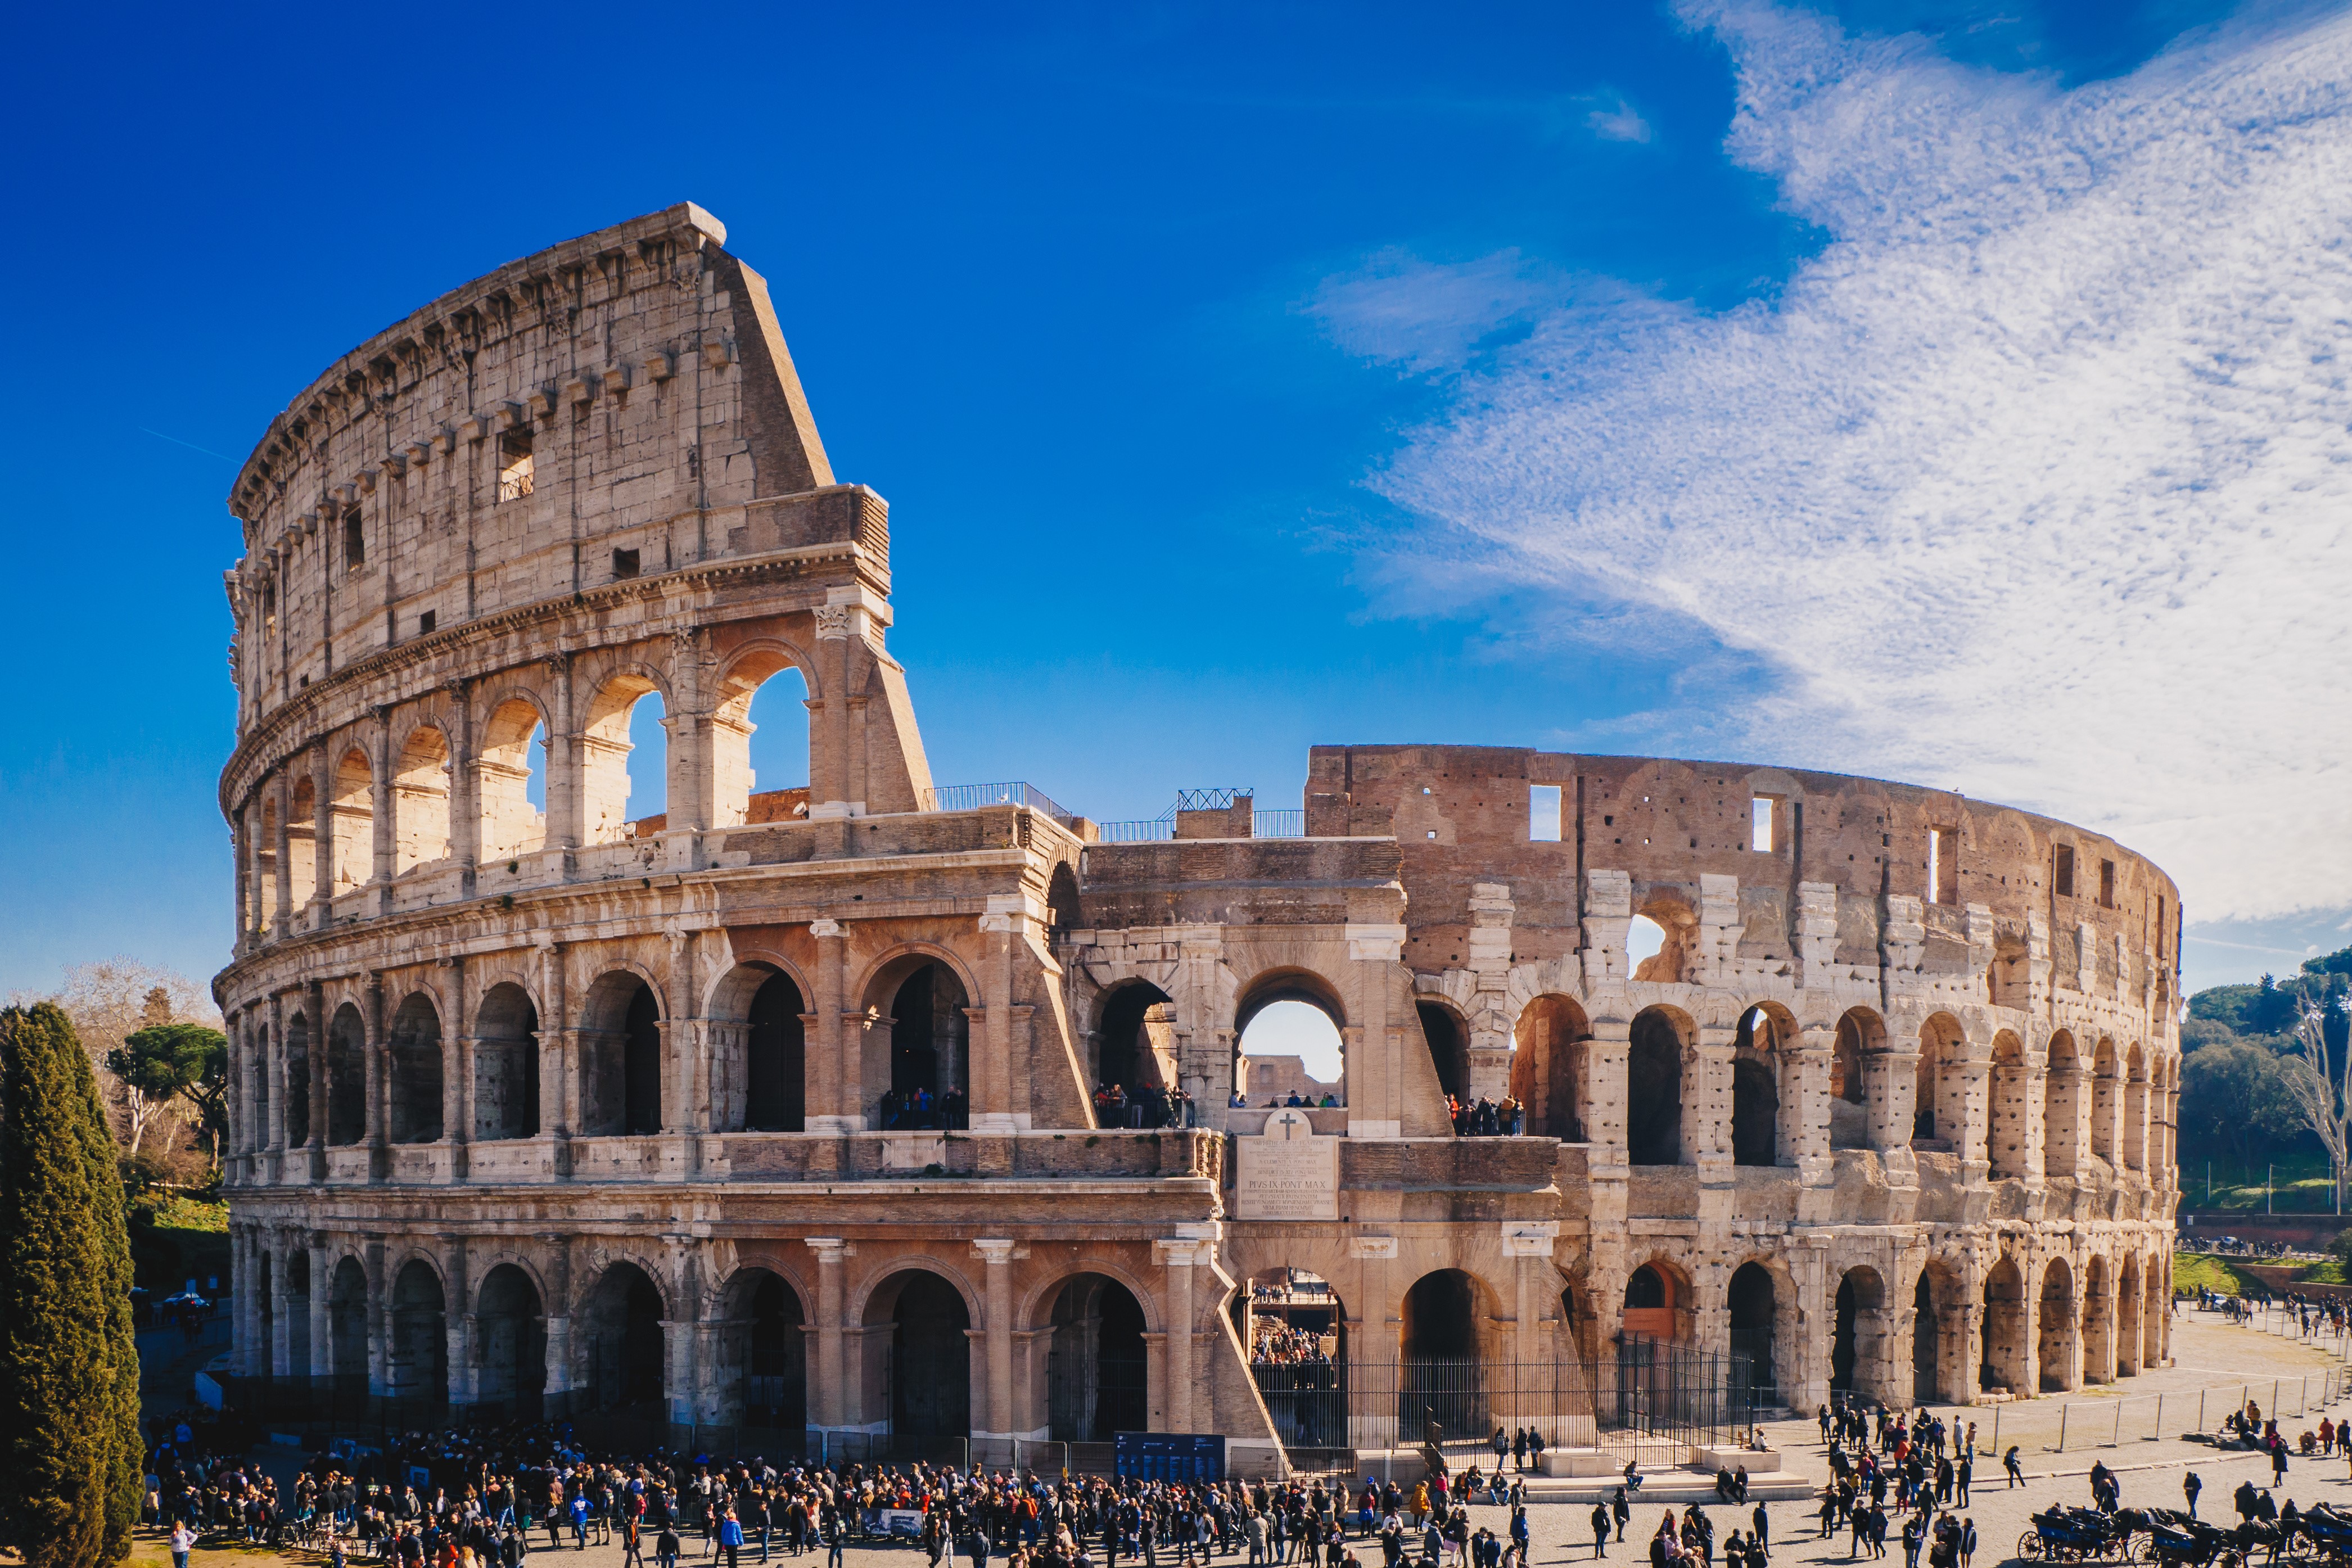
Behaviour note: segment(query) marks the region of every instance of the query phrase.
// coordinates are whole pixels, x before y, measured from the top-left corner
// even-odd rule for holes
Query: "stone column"
[[[846,1376],[844,1336],[845,1306],[843,1262],[856,1249],[839,1238],[811,1237],[805,1239],[818,1264],[816,1322],[817,1352],[813,1390],[812,1424],[823,1429],[838,1430],[847,1424]]]
[[[466,1181],[469,1174],[469,1145],[475,1133],[475,1041],[468,1025],[464,956],[457,955],[446,961],[447,982],[445,996],[441,1049],[444,1060],[444,1139],[448,1146],[450,1181]]]
[[[283,1232],[268,1233],[270,1249],[267,1285],[271,1294],[272,1308],[269,1354],[270,1376],[278,1381],[290,1378],[292,1375],[292,1323],[296,1311],[308,1312],[307,1301],[298,1300],[291,1290],[288,1253],[289,1239]]]
[[[581,747],[575,727],[571,659],[568,653],[550,654],[545,661],[550,673],[553,712],[548,723],[545,834],[543,849],[562,851],[568,869],[580,844],[583,829],[585,779],[580,763]]]
[[[1785,1161],[1800,1170],[1800,1182],[1810,1186],[1828,1180],[1832,1158],[1830,1131],[1830,1087],[1835,1033],[1833,1027],[1814,1026],[1802,1029],[1794,1039],[1785,1042],[1790,1052],[1790,1068],[1785,1081],[1793,1084],[1793,1092],[1783,1103],[1781,1148],[1786,1151]]]
[[[1476,987],[1468,1012],[1468,1093],[1473,1100],[1482,1096],[1498,1101],[1508,1093],[1513,1042],[1507,992],[1512,956],[1515,907],[1509,884],[1503,883],[1474,883],[1468,905],[1471,917],[1465,958]]]
[[[262,1068],[267,1079],[268,1096],[268,1120],[263,1134],[266,1154],[263,1179],[272,1184],[284,1180],[284,1166],[288,1084],[282,994],[273,993],[268,999],[265,1058]]]
[[[1165,1305],[1168,1322],[1165,1416],[1171,1432],[1192,1432],[1195,1389],[1193,1365],[1194,1330],[1193,1267],[1203,1244],[1193,1237],[1154,1241],[1154,1249],[1161,1256],[1166,1276]]]
[[[855,691],[856,638],[852,635],[853,605],[830,602],[814,612],[818,646],[815,666],[824,687],[810,694],[810,821],[837,820],[863,814],[865,802],[849,799],[851,696]]]
[[[302,928],[293,896],[290,848],[291,835],[290,812],[291,794],[283,772],[273,775],[268,787],[276,807],[274,834],[270,848],[275,857],[273,883],[276,904],[273,935],[281,938]]]
[[[1013,1281],[1012,1267],[1017,1243],[1008,1239],[983,1239],[973,1241],[973,1249],[985,1261],[985,1334],[988,1399],[987,1427],[975,1435],[1006,1438],[1013,1435]]]
[[[1685,1052],[1682,1129],[1682,1163],[1709,1167],[1728,1166],[1732,1159],[1731,1091],[1736,1030],[1729,1027],[1704,1023],[1698,1027],[1696,1040]]]
[[[1914,1123],[1919,1052],[1890,1051],[1864,1054],[1864,1068],[1870,1147],[1880,1152],[1909,1148]]]
[[[310,1267],[308,1324],[309,1374],[315,1403],[324,1404],[321,1396],[331,1387],[334,1372],[331,1301],[332,1260],[326,1236],[315,1231],[307,1238]]]
[[[365,1247],[364,1259],[367,1289],[366,1321],[369,1393],[372,1404],[382,1401],[390,1392],[391,1326],[389,1321],[389,1282],[386,1277],[386,1247],[381,1239],[371,1239]]]
[[[538,949],[541,1011],[537,1043],[540,1063],[539,1136],[554,1145],[553,1174],[568,1175],[568,1160],[563,1153],[566,1141],[577,1132],[579,1113],[575,1038],[569,1015],[562,945],[550,941]]]
[[[1622,1181],[1628,1164],[1626,1107],[1630,1043],[1630,1020],[1619,1019],[1594,1019],[1585,1055],[1588,1080],[1582,1098],[1591,1161],[1596,1169],[1607,1167]]]
[[[810,932],[819,944],[814,981],[816,994],[816,1028],[807,1057],[811,1080],[804,1125],[809,1132],[835,1134],[863,1130],[862,1065],[848,1060],[848,1050],[855,1038],[845,1022],[848,927],[839,921],[822,919],[811,924]]]
[[[543,1305],[546,1316],[545,1375],[543,1391],[544,1409],[551,1419],[571,1415],[572,1370],[570,1252],[568,1237],[546,1232],[536,1238],[546,1250],[548,1260],[547,1281],[549,1295]]]
[[[328,1021],[324,1016],[323,983],[312,979],[304,987],[304,1009],[307,1033],[306,1085],[310,1112],[307,1150],[308,1180],[314,1184],[325,1181],[327,1168],[326,1147],[328,1097]]]
[[[370,971],[366,978],[364,1019],[365,1038],[363,1051],[369,1176],[372,1181],[383,1181],[391,1176],[391,1153],[389,1134],[390,1057],[385,1026],[383,977],[381,971]]]
[[[313,748],[309,758],[313,780],[313,898],[317,910],[316,928],[323,929],[331,923],[331,902],[334,895],[335,841],[332,786],[333,760],[324,742]]]
[[[1959,1054],[1947,1061],[1946,1072],[1957,1092],[1958,1123],[1949,1134],[1964,1166],[1964,1181],[1971,1185],[1983,1183],[1990,1171],[1991,1091],[1992,1068],[1990,1041],[1969,1038],[1958,1046]],[[1939,1134],[1944,1132],[1939,1107]]]
[[[397,801],[393,781],[390,735],[392,706],[381,704],[371,710],[375,720],[368,750],[372,789],[372,861],[371,885],[374,891],[373,908],[378,913],[389,913],[392,908],[391,884],[396,869]]]
[[[1024,900],[1019,895],[991,895],[978,924],[989,953],[980,977],[985,1037],[971,1052],[970,1123],[973,1131],[1012,1132],[1021,1124],[1012,1096],[1013,946],[1025,924]]]
[[[442,1238],[447,1278],[444,1304],[446,1380],[446,1396],[452,1407],[468,1407],[476,1402],[476,1313],[467,1255],[467,1238],[461,1234],[444,1234]]]
[[[448,800],[450,856],[460,865],[463,892],[471,897],[480,856],[481,820],[469,684],[462,678],[446,683],[443,688],[449,700],[453,733],[446,737],[450,747]]]

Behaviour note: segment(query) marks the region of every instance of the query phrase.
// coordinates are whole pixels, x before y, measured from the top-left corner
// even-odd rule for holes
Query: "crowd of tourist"
[[[1483,1095],[1466,1103],[1449,1093],[1446,1103],[1456,1136],[1519,1136],[1524,1131],[1524,1107],[1518,1100],[1506,1094],[1499,1102]]]
[[[969,1099],[961,1089],[951,1088],[936,1096],[919,1085],[911,1089],[887,1091],[881,1098],[878,1109],[882,1130],[966,1130],[969,1125]]]
[[[1105,1128],[1153,1129],[1198,1125],[1194,1097],[1183,1089],[1145,1084],[1131,1091],[1121,1083],[1098,1083],[1092,1099],[1098,1126]]]
[[[1903,1516],[1897,1537],[1906,1553],[1906,1568],[1917,1568],[1924,1549],[1935,1568],[1966,1568],[1976,1545],[1974,1521],[1949,1511],[1969,1504],[1976,1452],[1976,1424],[1950,1425],[1924,1408],[1906,1414],[1842,1398],[1836,1406],[1822,1406],[1818,1417],[1832,1478],[1823,1493],[1819,1518],[1824,1540],[1843,1527],[1849,1532],[1849,1554],[1884,1559],[1892,1520]],[[2012,1485],[2021,1483],[2014,1445],[2004,1461]]]
[[[1252,1333],[1250,1351],[1254,1365],[1328,1365],[1330,1360],[1322,1348],[1322,1336],[1289,1326],[1277,1318],[1254,1316],[1250,1319]]]

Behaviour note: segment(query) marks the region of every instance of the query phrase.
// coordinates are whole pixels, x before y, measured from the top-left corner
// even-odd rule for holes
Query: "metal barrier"
[[[928,811],[957,811],[976,810],[985,806],[1005,804],[1027,807],[1042,812],[1066,828],[1074,826],[1075,816],[1034,787],[1022,780],[937,787],[919,792],[919,809]]]
[[[2057,1440],[2042,1446],[2042,1452],[2117,1447],[2127,1441],[2158,1441],[2168,1437],[2211,1434],[2232,1410],[2243,1412],[2250,1404],[2261,1408],[2263,1418],[2285,1422],[2304,1418],[2352,1396],[2352,1369],[2334,1368],[2299,1377],[2252,1379],[2189,1390],[2060,1404]],[[1979,1443],[1980,1454],[1995,1457],[2003,1451],[2000,1432],[2004,1406],[1993,1406],[1990,1444]],[[2046,1416],[2046,1404],[2033,1413]]]
[[[1265,839],[1302,838],[1306,836],[1305,815],[1303,809],[1280,809],[1276,810],[1253,810],[1252,837]]]

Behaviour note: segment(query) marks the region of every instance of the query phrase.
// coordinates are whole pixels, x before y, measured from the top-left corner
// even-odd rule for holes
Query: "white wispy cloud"
[[[1654,138],[1653,127],[1625,99],[1619,96],[1612,106],[1590,110],[1584,119],[1587,128],[1603,140],[1636,143],[1647,143]]]
[[[1555,273],[1508,250],[1463,263],[1433,263],[1401,249],[1374,254],[1359,270],[1324,280],[1302,307],[1338,347],[1353,355],[1395,363],[1413,373],[1447,372],[1465,366],[1481,342],[1517,323],[1523,323],[1559,298],[1562,287]]]
[[[2352,882],[2352,18],[2204,36],[2121,79],[2076,87],[1957,66],[1917,38],[1855,41],[1810,12],[1695,4],[1685,18],[1727,44],[1739,76],[1732,155],[1778,180],[1786,204],[1830,236],[1778,296],[1717,315],[1624,289],[1583,288],[1496,359],[1464,377],[1450,416],[1412,436],[1371,483],[1418,520],[1374,549],[1384,580],[1552,592],[1564,628],[1601,608],[1611,638],[1751,661],[1768,678],[1728,706],[1693,706],[1682,722],[1775,759],[1944,783],[2114,831],[2180,878],[2193,915],[2254,915],[2347,902]],[[1409,367],[1443,357],[1400,330],[1384,353]],[[1430,276],[1439,320],[1462,277]]]

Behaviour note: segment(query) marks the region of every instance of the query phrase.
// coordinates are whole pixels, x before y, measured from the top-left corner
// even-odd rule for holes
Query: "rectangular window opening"
[[[1958,847],[1956,829],[1938,827],[1931,830],[1928,865],[1929,901],[1940,904],[1953,904],[1958,902]]]
[[[436,612],[427,611],[420,613],[418,620],[418,635],[425,635],[434,632],[436,627]]]
[[[361,510],[355,507],[345,513],[343,519],[343,548],[347,571],[356,571],[360,570],[365,559],[364,532]]]
[[[2101,866],[2099,904],[2102,907],[2114,909],[2115,878],[2115,862],[2110,860],[2102,860]]]
[[[613,552],[613,571],[616,579],[634,578],[640,573],[640,552],[636,549],[615,549]]]
[[[1562,789],[1559,785],[1536,785],[1530,787],[1529,826],[1528,834],[1531,841],[1560,841],[1562,835]]]
[[[1751,851],[1758,852],[1772,852],[1775,848],[1774,816],[1775,800],[1770,797],[1758,796],[1751,800]]]
[[[2074,895],[2074,850],[2070,846],[2061,845],[2056,847],[2053,883],[2054,893],[2059,896],[2071,897]]]
[[[2162,895],[2158,895],[2156,903],[2155,934],[2157,955],[2160,958],[2166,955],[2167,946],[2166,919],[2166,898]]]
[[[533,486],[532,432],[527,427],[519,427],[501,433],[499,446],[499,500],[502,502],[514,500],[531,495]]]

